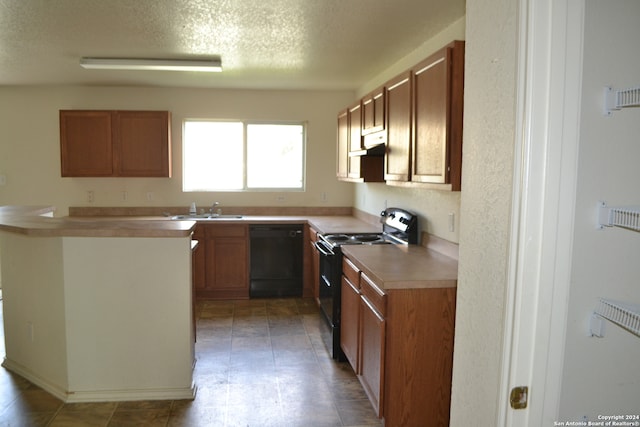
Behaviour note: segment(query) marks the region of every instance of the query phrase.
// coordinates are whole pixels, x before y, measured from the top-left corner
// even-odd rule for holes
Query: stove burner
[[[381,236],[377,234],[373,234],[371,235],[357,235],[353,236],[353,239],[358,241],[361,242],[372,242],[376,241],[381,240]]]
[[[350,236],[349,236],[345,234],[333,234],[329,235],[326,235],[325,238],[329,241],[342,242],[346,241],[350,239]]]
[[[334,247],[343,245],[372,244],[386,243],[385,239],[383,234],[377,233],[373,233],[369,234],[332,234],[323,236],[323,240],[324,240]]]

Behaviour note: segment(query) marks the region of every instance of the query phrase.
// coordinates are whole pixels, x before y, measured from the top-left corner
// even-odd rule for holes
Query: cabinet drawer
[[[386,300],[387,296],[367,277],[365,273],[361,273],[360,279],[361,293],[371,304],[383,317],[386,316]]]
[[[360,287],[360,271],[348,258],[344,257],[343,259],[342,268],[343,274],[356,289]]]
[[[205,234],[206,238],[221,237],[245,237],[247,233],[247,225],[205,225]]]

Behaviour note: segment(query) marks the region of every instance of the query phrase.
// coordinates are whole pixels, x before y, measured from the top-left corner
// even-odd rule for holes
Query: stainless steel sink
[[[239,219],[243,217],[242,215],[234,215],[212,214],[198,214],[196,215],[177,215],[169,217],[172,220],[208,220],[229,219]]]

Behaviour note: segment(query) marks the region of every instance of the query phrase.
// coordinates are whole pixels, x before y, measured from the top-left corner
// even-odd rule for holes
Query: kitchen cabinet
[[[361,285],[362,295],[360,301],[361,308],[360,313],[360,380],[364,389],[379,417],[383,416],[384,393],[385,343],[386,321],[382,314],[385,310],[385,300],[384,295],[380,295],[371,284],[370,279],[363,273],[361,279]]]
[[[309,226],[309,251],[311,255],[310,270],[312,289],[312,295],[315,301],[319,304],[320,272],[320,255],[318,250],[315,245],[315,243],[318,239],[318,232],[313,228]]]
[[[407,71],[393,79],[387,83],[386,112],[387,118],[386,122],[387,128],[387,147],[384,165],[384,179],[387,181],[401,181],[405,182],[409,181],[410,176],[411,136],[411,72]]]
[[[362,156],[362,137],[361,128],[362,124],[361,109],[361,105],[359,102],[342,111],[338,115],[337,152],[337,179],[350,182],[383,182],[383,162],[384,158],[382,155],[374,156]]]
[[[337,179],[347,180],[348,176],[349,148],[349,123],[348,110],[346,109],[341,111],[338,115],[337,151]]]
[[[411,182],[450,184],[453,190],[460,190],[462,153],[462,133],[464,62],[464,42],[456,41],[427,58],[413,69],[413,101],[414,109],[411,160]]]
[[[383,131],[385,128],[385,89],[383,85],[366,96],[364,96],[361,102],[362,106],[362,125],[361,127],[363,136],[373,133]]]
[[[385,426],[423,425],[427,419],[429,425],[448,426],[449,420],[455,313],[455,287],[431,287],[386,289],[363,271],[359,271],[359,290],[347,276],[343,274],[341,319],[349,319],[347,329],[344,322],[341,326],[343,335],[348,329],[346,342],[352,342],[350,336],[353,332],[352,319],[357,316],[358,341],[356,350],[351,349],[352,344],[343,344],[343,351],[347,354],[346,348],[357,354],[356,362],[348,358],[376,412],[383,418]],[[346,255],[344,260],[360,270]],[[347,271],[343,263],[343,272]]]
[[[341,311],[340,340],[341,347],[347,359],[353,368],[356,374],[360,374],[359,351],[359,346],[360,332],[359,328],[360,322],[360,281],[359,272],[347,258],[343,258],[343,273],[341,284]]]
[[[360,101],[348,108],[349,132],[349,146],[348,169],[348,178],[353,179],[361,179],[361,158],[358,156],[353,156],[352,153],[362,151],[362,137],[361,133],[362,119],[361,115],[362,111]]]
[[[463,98],[464,70],[464,41],[454,41],[387,84],[387,112],[388,141],[385,169],[385,179],[388,185],[413,186],[456,191],[461,190]]]
[[[204,262],[204,283],[196,283],[196,293],[198,298],[224,299],[243,298],[249,298],[249,289],[248,270],[249,266],[248,239],[248,226],[241,224],[197,224],[204,230],[204,253],[200,262]]]
[[[338,122],[338,179],[354,182],[383,182],[395,186],[426,188],[453,191],[461,191],[463,109],[464,87],[464,41],[454,41],[413,67],[390,80],[383,86],[363,97],[360,102],[340,112]],[[385,144],[386,151],[379,156],[371,155],[371,147]],[[376,175],[380,162],[383,162],[383,176]],[[366,155],[356,155],[359,146],[362,152],[369,150]]]
[[[171,164],[170,113],[166,111],[104,111],[82,110],[60,110],[61,176],[66,177],[171,177]]]

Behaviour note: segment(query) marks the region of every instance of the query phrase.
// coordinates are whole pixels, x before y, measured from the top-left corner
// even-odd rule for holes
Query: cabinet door
[[[60,110],[61,167],[61,177],[87,177],[112,176],[114,172],[114,167],[112,139],[112,115],[110,111],[82,111]]]
[[[361,109],[361,104],[358,103],[348,109],[349,121],[349,152],[353,152],[362,150],[362,141],[361,126],[362,122]],[[348,178],[357,179],[361,178],[361,158],[358,156],[349,156],[348,161]]]
[[[448,176],[448,154],[447,150],[448,120],[448,106],[449,68],[448,49],[443,49],[430,57],[416,68],[414,74],[414,117],[413,152],[411,180],[421,182],[446,183]]]
[[[248,239],[247,226],[243,225],[205,225],[205,287],[199,293],[199,297],[220,299],[243,298],[249,298],[248,265]]]
[[[114,116],[115,129],[114,140],[116,168],[118,176],[143,177],[171,177],[170,158],[170,136],[169,113],[165,111],[117,111]]]
[[[317,303],[319,303],[319,295],[320,273],[319,267],[320,263],[320,254],[318,250],[315,245],[315,243],[317,240],[317,231],[311,228],[310,229],[310,248],[312,257],[311,262],[311,269],[313,292],[313,296]]]
[[[244,239],[224,237],[220,237],[206,241],[206,289],[214,292],[213,296],[232,298],[235,297],[248,297],[247,250],[247,245]]]
[[[385,92],[384,87],[381,87],[366,96],[362,100],[362,133],[363,135],[384,130],[385,126]]]
[[[348,178],[349,142],[349,133],[348,110],[345,109],[338,114],[338,123],[337,146],[337,178]]]
[[[360,380],[378,416],[382,417],[383,399],[383,389],[385,345],[385,320],[375,309],[365,296],[361,296],[361,305],[360,372]]]
[[[460,190],[460,175],[462,156],[462,122],[464,42],[454,42],[431,56],[416,66],[414,70],[414,128],[412,146],[412,161],[411,180],[416,182],[437,183],[451,183],[454,190]]]
[[[360,374],[360,369],[358,357],[359,340],[360,294],[353,284],[344,276],[342,276],[341,291],[341,314],[340,335],[341,347],[346,357],[356,374]]]
[[[388,83],[387,87],[386,102],[387,150],[385,158],[385,173],[384,178],[388,181],[409,181],[410,176],[411,136],[411,72],[405,72]]]

